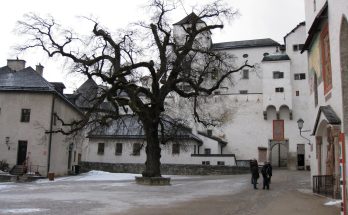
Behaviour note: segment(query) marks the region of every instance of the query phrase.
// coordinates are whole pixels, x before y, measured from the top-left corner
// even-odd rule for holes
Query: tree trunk
[[[157,122],[152,121],[151,123],[147,124],[144,123],[144,127],[147,145],[146,143],[146,156],[145,169],[143,173],[142,172],[143,177],[161,177],[160,165],[161,165],[160,161],[161,155],[161,149],[159,144],[158,127],[159,123]]]

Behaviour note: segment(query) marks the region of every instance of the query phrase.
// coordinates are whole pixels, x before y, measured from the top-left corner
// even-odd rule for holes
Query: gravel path
[[[195,214],[206,215],[210,214],[263,215],[309,214],[324,215],[339,214],[339,207],[323,205],[328,199],[310,194],[309,185],[309,172],[304,172],[279,170],[275,171],[272,179],[271,190],[253,190],[250,181],[250,175],[217,176],[173,177],[171,186],[155,187],[137,185],[132,181],[121,181],[117,182],[109,181],[61,181],[38,183],[0,183],[0,214],[104,214],[137,215]]]

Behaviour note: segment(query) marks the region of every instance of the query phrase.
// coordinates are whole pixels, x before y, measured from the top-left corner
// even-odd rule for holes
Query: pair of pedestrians
[[[263,177],[263,189],[269,189],[269,185],[271,181],[272,173],[272,167],[270,163],[268,162],[266,162],[263,166],[261,170],[261,173]],[[250,162],[250,166],[252,177],[252,182],[254,189],[257,189],[257,181],[259,177],[259,168],[256,159],[255,159],[251,161]]]

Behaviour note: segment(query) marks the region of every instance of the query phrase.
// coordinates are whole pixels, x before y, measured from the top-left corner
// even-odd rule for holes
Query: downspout
[[[52,99],[51,116],[50,122],[49,139],[48,152],[47,169],[47,177],[50,170],[50,163],[51,153],[52,139],[53,121],[54,113],[55,99],[55,95],[53,95]]]

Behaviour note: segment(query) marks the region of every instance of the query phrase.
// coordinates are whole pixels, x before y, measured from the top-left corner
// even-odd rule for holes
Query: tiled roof
[[[197,20],[197,23],[203,23],[205,22],[200,19],[199,18],[193,11],[192,13],[188,15],[184,18],[178,22],[172,25],[192,24],[192,23]]]
[[[270,47],[275,46],[273,47],[280,46],[280,44],[279,43],[269,38],[264,38],[266,39],[245,40],[241,41],[233,41],[229,42],[217,43],[212,44],[212,49],[215,50],[235,49],[246,48],[265,47]]]
[[[270,55],[264,56],[263,60],[261,61],[277,61],[290,60],[289,56],[286,54],[277,54],[275,55]]]
[[[198,131],[198,134],[211,139],[214,140],[223,145],[227,145],[227,142],[220,138],[212,135],[208,135],[208,134],[204,132]]]
[[[48,82],[32,68],[28,67],[24,69],[19,71],[15,71],[11,69],[7,66],[0,68],[0,90],[19,90],[42,91],[55,91],[54,86]]]
[[[341,124],[341,120],[335,112],[330,105],[326,105],[328,106],[320,106],[319,110],[318,111],[316,121],[313,130],[312,135],[315,135],[318,127],[321,114],[322,112],[328,123],[328,124],[335,125],[339,125]]]
[[[122,115],[118,120],[113,120],[107,125],[99,127],[90,132],[88,136],[90,138],[95,138],[118,139],[145,139],[145,134],[143,126],[138,117],[131,115]],[[173,139],[191,139],[201,144],[202,140],[196,136],[192,134],[190,130],[182,126],[175,125],[170,123],[167,117],[164,123],[165,131],[171,131],[175,130],[175,134],[168,134],[173,136],[172,140]],[[168,135],[165,135],[167,139]]]
[[[62,94],[55,89],[54,85],[50,83],[39,74],[32,68],[28,67],[18,71],[13,70],[7,66],[5,66],[0,68],[0,91],[17,91],[40,92],[49,92],[55,94],[63,100],[70,106],[76,110],[81,114],[80,110],[72,103]],[[63,85],[57,84],[61,86]]]

